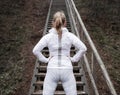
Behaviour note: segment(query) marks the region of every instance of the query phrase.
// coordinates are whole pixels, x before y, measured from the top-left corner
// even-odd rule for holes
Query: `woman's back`
[[[65,28],[62,27],[62,34],[60,39],[59,36],[57,33],[56,29],[54,28],[50,29],[49,33],[43,37],[40,41],[36,46],[35,49],[39,49],[40,50],[44,48],[42,47],[46,47],[45,46],[49,48],[50,57],[48,58],[50,59],[48,63],[48,68],[67,68],[71,69],[73,68],[71,62],[71,61],[73,62],[77,62],[85,51],[86,51],[86,48],[84,44],[73,34],[69,32],[67,28],[63,27]],[[74,54],[74,57],[70,57],[70,49],[72,45],[76,47],[77,50],[78,48],[78,52],[75,56]],[[42,59],[45,59],[41,57],[43,56],[38,57]]]

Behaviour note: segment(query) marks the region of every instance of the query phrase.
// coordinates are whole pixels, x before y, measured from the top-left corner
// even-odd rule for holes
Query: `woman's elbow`
[[[34,48],[32,51],[35,56],[37,54],[37,50]]]
[[[83,53],[86,53],[87,49],[87,47],[85,47],[82,49]]]
[[[87,51],[87,47],[85,47],[84,49],[85,53]]]

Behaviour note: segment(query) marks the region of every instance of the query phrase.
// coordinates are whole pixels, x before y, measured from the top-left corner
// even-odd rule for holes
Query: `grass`
[[[24,43],[24,36],[25,28],[20,24],[22,24],[21,20],[22,15],[21,14],[23,10],[23,6],[24,4],[23,0],[3,0],[5,1],[0,1],[0,45],[1,43],[0,48],[0,94],[3,95],[9,95],[14,92],[17,87],[18,83],[22,81],[22,73],[24,69],[23,70],[23,65],[25,62],[24,58],[20,55],[21,43]]]
[[[28,0],[30,1],[24,0],[3,0],[5,1],[0,1],[0,95],[27,95],[29,91],[28,91],[30,86],[31,80],[32,75],[35,61],[35,59],[32,53],[33,46],[36,44],[42,35],[43,30],[48,10],[49,4],[49,0],[44,0],[44,2],[41,1],[43,0]]]

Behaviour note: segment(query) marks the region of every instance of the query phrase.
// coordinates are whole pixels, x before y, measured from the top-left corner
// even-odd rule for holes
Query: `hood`
[[[52,33],[57,34],[57,32],[55,28],[51,28],[49,31],[49,33]],[[62,33],[64,33],[68,32],[68,29],[66,27],[62,27]]]

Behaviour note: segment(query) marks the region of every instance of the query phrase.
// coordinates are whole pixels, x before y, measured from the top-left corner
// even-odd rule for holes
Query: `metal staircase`
[[[61,10],[64,11],[65,14],[67,19],[67,27],[69,31],[75,34],[79,37],[86,43],[86,39],[84,38],[87,36],[82,36],[86,34],[84,34],[84,30],[79,30],[82,31],[80,34],[78,29],[82,29],[81,26],[79,27],[78,23],[76,23],[78,19],[74,18],[78,16],[78,14],[75,14],[75,11],[72,9],[76,9],[75,8],[73,0],[51,0],[51,1],[47,18],[45,28],[43,34],[43,35],[47,34],[50,28],[51,28],[53,15],[56,12]],[[113,90],[114,94],[99,94],[95,81],[95,80],[91,72],[90,65],[89,67],[88,62],[89,64],[87,56],[85,55],[83,59],[79,62],[77,63],[73,63],[73,69],[74,75],[76,79],[77,85],[77,95],[118,95]],[[35,68],[34,70],[33,77],[31,83],[30,92],[29,90],[29,95],[42,95],[43,85],[44,79],[45,77],[47,64],[45,64],[36,60]],[[55,92],[55,95],[65,95],[65,93],[62,86],[61,82],[59,82]],[[45,47],[42,52],[47,58],[49,56],[49,52],[47,47]],[[70,53],[72,57],[74,55],[76,51],[74,47],[71,47],[71,50]],[[93,54],[92,57],[93,55],[94,57],[94,53],[91,54]],[[73,12],[73,10],[74,11],[74,15]],[[87,79],[86,77],[87,75]],[[93,51],[94,52],[94,49]],[[86,73],[87,72],[89,73]],[[88,83],[89,82],[91,83]]]

